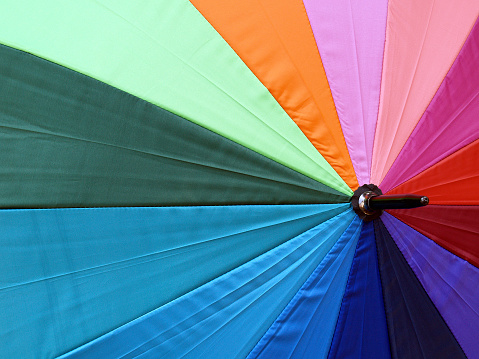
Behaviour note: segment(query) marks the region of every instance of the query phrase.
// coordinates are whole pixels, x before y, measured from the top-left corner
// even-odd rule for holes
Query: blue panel
[[[247,358],[326,358],[336,322],[348,275],[359,235],[361,231],[361,222],[357,216],[352,223],[328,254],[314,271],[288,305],[252,351]]]
[[[373,222],[364,222],[352,265],[332,343],[328,358],[374,358],[378,359],[385,358],[391,358],[384,305],[382,295],[382,291],[378,266]]]
[[[301,286],[349,226],[355,215],[351,210],[341,214],[298,236],[191,292],[149,313],[66,355],[69,358],[116,358],[120,357],[187,358],[233,358],[246,356],[267,329],[274,321]],[[265,235],[257,241],[268,240]]]
[[[51,357],[67,352],[167,303],[252,259],[347,209],[349,204],[341,205],[171,207],[165,208],[114,208],[38,210],[0,210],[0,321],[0,358],[27,357]]]

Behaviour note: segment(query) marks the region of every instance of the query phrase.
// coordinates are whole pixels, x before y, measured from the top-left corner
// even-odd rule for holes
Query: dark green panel
[[[347,196],[195,124],[131,95],[93,79],[34,56],[5,46],[0,47],[0,208],[32,207],[141,206],[164,205],[228,204],[333,203],[349,201]]]

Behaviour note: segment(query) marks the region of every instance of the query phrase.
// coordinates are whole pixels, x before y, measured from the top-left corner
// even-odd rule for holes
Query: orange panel
[[[464,205],[479,205],[479,140],[477,140],[457,151],[416,176],[388,192],[388,194],[413,193],[429,196],[431,204]]]
[[[318,150],[344,180],[354,191],[358,186],[357,181],[342,132],[325,73],[303,3],[299,0],[293,1],[261,0],[245,0],[241,1],[229,0],[218,1],[214,0],[190,0],[193,4],[222,36],[257,77],[268,89],[278,102]]]

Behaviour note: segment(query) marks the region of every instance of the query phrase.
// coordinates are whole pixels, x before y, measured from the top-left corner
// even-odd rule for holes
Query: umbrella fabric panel
[[[479,268],[479,206],[457,206],[429,205],[425,207],[406,210],[392,210],[388,212],[392,215],[454,254],[464,259],[475,266]]]
[[[128,1],[100,1],[66,2],[58,0],[49,0],[40,4],[24,0],[9,5],[9,11],[1,13],[0,43],[24,50],[95,78],[186,118],[346,194],[352,194],[350,189],[313,146],[268,91],[214,29],[188,1],[143,1],[141,5]]]
[[[304,4],[308,14],[317,44],[326,72],[344,135],[360,186],[369,182],[373,143],[378,112],[380,88],[385,36],[387,8],[387,0],[373,0],[354,2],[344,0],[331,2],[327,1],[305,0]]]
[[[477,294],[477,283],[479,283],[479,269],[460,258],[454,255],[419,233],[390,215],[387,214],[381,218],[392,237],[435,305],[469,358],[479,358],[479,345],[477,341],[477,334],[479,330],[479,298]]]
[[[388,194],[415,193],[428,196],[431,204],[436,205],[479,205],[479,194],[477,190],[479,186],[479,140],[477,140],[456,152],[409,180],[388,192]]]
[[[0,335],[4,344],[0,348],[0,357],[52,357],[73,349],[194,289],[276,247],[305,231],[347,210],[348,205],[344,205],[185,207],[33,210],[4,210],[0,212],[1,241],[0,264],[1,281],[0,294]]]
[[[412,270],[396,245],[384,224],[381,220],[375,220],[374,223],[378,252],[379,267],[380,271],[392,358],[465,358],[464,353],[453,335]]]
[[[479,112],[479,72],[476,67],[479,62],[479,19],[475,24],[464,45],[433,99],[387,174],[381,184],[381,188],[385,192],[395,187],[399,184],[413,177],[467,145],[479,138],[479,122],[476,117]],[[470,166],[478,166],[477,158],[470,157]]]
[[[450,68],[474,25],[479,13],[479,2],[467,0],[454,1],[444,0],[429,1],[401,0],[389,0],[384,59],[382,77],[379,113],[374,142],[372,165],[371,182],[377,184],[381,182],[432,99]]]
[[[326,358],[329,349],[348,276],[358,239],[361,232],[361,222],[357,216],[350,226],[307,280],[247,357],[252,358]]]
[[[214,27],[271,93],[317,149],[351,188],[356,189],[358,184],[346,145],[326,77],[306,13],[302,1],[284,1],[264,0],[260,2],[251,0],[238,2],[234,1],[192,0],[193,4]]]
[[[99,358],[136,357],[134,356],[162,358],[180,357],[193,358],[203,357],[222,358],[245,357],[262,335],[274,321],[309,276],[350,225],[355,213],[349,210],[290,240],[258,257],[169,303],[65,355],[64,358],[78,358],[82,357]]]
[[[391,358],[385,312],[379,271],[374,232],[374,226],[372,222],[364,222],[352,264],[335,331],[328,357],[328,359],[337,358]]]
[[[199,204],[284,203],[347,202],[347,196],[204,128],[144,101],[91,78],[26,53],[0,45],[0,89],[4,95],[0,99],[0,114],[2,121],[0,164],[1,207],[33,207],[175,205]]]

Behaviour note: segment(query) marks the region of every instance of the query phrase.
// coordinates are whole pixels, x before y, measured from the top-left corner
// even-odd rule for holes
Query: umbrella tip
[[[429,198],[425,196],[422,196],[420,200],[422,206],[425,206],[429,204]]]

